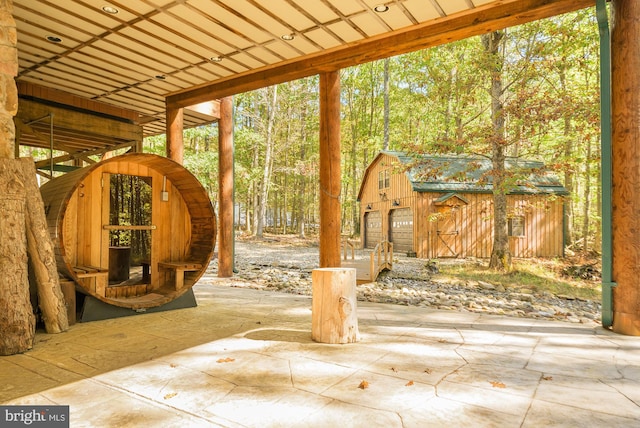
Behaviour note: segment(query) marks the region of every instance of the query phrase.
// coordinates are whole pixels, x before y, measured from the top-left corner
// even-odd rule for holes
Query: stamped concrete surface
[[[70,405],[71,427],[443,427],[640,427],[640,338],[614,334],[602,328],[568,323],[358,302],[359,343],[334,346],[311,341],[311,301],[310,297],[229,287],[222,280],[200,283],[194,287],[199,307],[78,324],[62,335],[37,334],[35,348],[24,354],[0,358],[0,402],[6,404]]]

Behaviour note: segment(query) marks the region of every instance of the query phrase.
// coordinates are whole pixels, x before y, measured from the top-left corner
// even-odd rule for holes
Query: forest
[[[518,179],[501,171],[505,156],[543,161],[558,177],[570,194],[565,201],[565,232],[567,248],[574,252],[600,251],[600,98],[599,37],[594,8],[576,12],[440,46],[341,70],[342,230],[345,235],[358,236],[360,231],[357,195],[366,167],[381,150],[395,150],[418,154],[469,154],[491,158],[494,162],[493,178],[496,217],[508,215],[500,212],[499,198],[509,191],[509,184]],[[237,228],[260,238],[265,232],[307,234],[315,233],[318,221],[318,141],[319,133],[318,76],[234,96],[235,194]],[[185,166],[196,175],[209,192],[215,206],[217,195],[217,125],[184,130]],[[165,155],[165,136],[145,138],[145,151]]]

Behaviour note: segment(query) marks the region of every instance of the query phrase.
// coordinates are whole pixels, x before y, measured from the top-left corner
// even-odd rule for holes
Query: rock
[[[486,290],[495,290],[496,288],[493,284],[483,281],[478,281],[478,286]]]
[[[510,299],[527,302],[533,302],[534,297],[530,294],[520,293],[511,293],[508,295]]]
[[[424,260],[399,257],[395,261],[394,270],[381,275],[376,282],[357,285],[358,300],[479,313],[501,314],[507,316],[552,319],[573,323],[598,323],[600,318],[600,303],[582,299],[573,299],[565,295],[554,296],[550,293],[537,293],[527,286],[509,286],[495,285],[485,281],[465,281],[455,278],[433,278],[423,268]],[[221,285],[253,288],[266,291],[278,291],[311,296],[311,271],[317,267],[318,247],[291,247],[291,251],[286,253],[284,248],[279,246],[277,252],[272,252],[268,245],[248,244],[237,242],[235,266],[239,271],[234,278],[222,281],[216,278],[217,260],[213,260],[206,272],[206,281]]]

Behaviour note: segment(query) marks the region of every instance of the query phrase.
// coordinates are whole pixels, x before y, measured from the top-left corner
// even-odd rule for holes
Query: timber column
[[[218,123],[219,131],[219,193],[218,197],[219,205],[218,277],[224,278],[233,276],[234,224],[234,177],[233,170],[234,166],[233,143],[233,97],[226,97],[220,100],[220,119]]]
[[[184,109],[166,104],[166,150],[167,158],[171,159],[182,165],[183,164],[184,150],[183,133]]]
[[[320,167],[320,195],[319,199],[320,219],[319,253],[320,257],[319,266],[323,268],[341,266],[340,249],[341,217],[340,201],[341,183],[340,123],[340,80],[338,71],[320,74],[319,88],[320,92],[320,139],[319,143]]]
[[[612,256],[613,263],[612,268],[613,280],[618,284],[613,290],[613,331],[617,333],[640,336],[640,0],[613,0],[611,12],[612,104]]]

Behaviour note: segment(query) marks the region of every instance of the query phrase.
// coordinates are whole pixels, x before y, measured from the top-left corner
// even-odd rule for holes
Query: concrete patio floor
[[[640,338],[617,335],[599,327],[575,324],[358,302],[359,343],[335,346],[311,341],[311,298],[216,285],[216,280],[194,286],[199,307],[77,324],[64,334],[52,335],[38,333],[34,348],[25,354],[0,358],[0,403],[7,404],[70,405],[71,427],[428,427],[635,427],[640,426]]]

